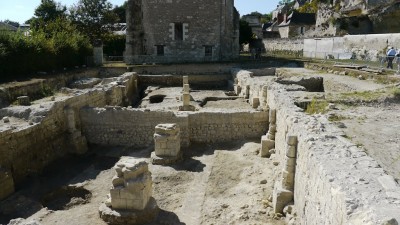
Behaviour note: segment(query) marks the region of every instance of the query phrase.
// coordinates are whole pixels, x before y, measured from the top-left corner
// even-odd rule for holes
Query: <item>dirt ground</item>
[[[215,145],[196,145],[189,149],[184,149],[186,159],[181,163],[174,166],[149,165],[153,180],[153,195],[161,209],[160,215],[152,225],[167,224],[186,224],[190,225],[203,224],[272,224],[277,225],[286,223],[281,219],[274,219],[270,209],[265,203],[271,193],[274,181],[273,173],[274,167],[270,159],[261,158],[258,154],[260,147],[259,140],[251,140]],[[60,161],[48,169],[49,173],[31,180],[26,187],[0,205],[0,222],[6,223],[7,215],[12,218],[27,217],[26,222],[35,221],[39,224],[59,225],[72,224],[76,225],[99,224],[105,224],[99,217],[98,210],[99,204],[105,200],[111,186],[111,180],[115,173],[112,167],[121,155],[148,159],[152,149],[137,150],[133,149],[107,148],[92,148],[93,155],[88,155],[86,159],[72,159],[62,162],[64,166],[60,167]],[[60,195],[52,195],[53,202],[46,207],[42,207],[46,195],[58,187],[65,185],[70,185],[87,190],[86,196],[81,195],[65,199]],[[8,211],[8,215],[3,214]]]

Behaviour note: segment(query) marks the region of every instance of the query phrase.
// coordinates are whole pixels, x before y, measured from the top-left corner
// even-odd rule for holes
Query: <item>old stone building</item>
[[[128,63],[177,62],[202,61],[222,61],[236,59],[239,55],[239,14],[234,6],[234,0],[217,1],[211,0],[183,1],[179,0],[129,0],[127,11],[127,32],[125,61]]]

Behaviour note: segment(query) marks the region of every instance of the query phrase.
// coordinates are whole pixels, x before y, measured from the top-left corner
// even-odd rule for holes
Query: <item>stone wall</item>
[[[157,62],[165,63],[170,62],[213,61],[230,60],[239,57],[239,25],[238,14],[233,5],[233,0],[229,0],[224,2],[208,0],[187,1],[167,0],[130,0],[128,6],[128,17],[127,21],[128,25],[126,53],[125,60],[130,63]],[[205,55],[205,46],[210,46],[212,49],[210,56]],[[135,30],[136,28],[130,25],[133,23],[142,29]],[[162,53],[157,51],[157,46],[163,49]],[[140,18],[134,15],[142,15]]]
[[[323,58],[331,54],[334,58],[350,58],[353,54],[357,59],[361,59],[375,61],[379,59],[379,56],[384,56],[388,46],[392,46],[399,49],[398,43],[400,42],[400,34],[395,33],[391,34],[381,34],[359,35],[347,35],[343,37],[330,38],[314,39],[304,39],[304,57]]]
[[[280,39],[263,39],[263,41],[266,51],[268,54],[272,54],[276,53],[281,54],[281,53],[295,55],[301,55],[303,50],[304,40],[302,39],[282,39],[278,38]]]
[[[294,208],[297,214],[297,224],[397,224],[396,220],[400,222],[400,187],[392,176],[387,175],[377,162],[347,139],[343,138],[344,133],[329,122],[325,115],[308,115],[295,105],[295,99],[303,93],[304,89],[274,83],[267,85],[266,101],[260,101],[262,107],[276,112],[275,154],[271,156],[275,162],[280,162],[276,171],[284,171],[287,148],[287,138],[294,135],[298,139],[295,172],[294,197]],[[249,81],[249,76],[238,76],[238,78],[245,77],[252,90],[253,83]],[[283,176],[282,172],[278,172],[279,177]],[[241,71],[243,75],[247,71]],[[282,182],[279,178],[276,182]],[[254,88],[258,89],[258,84]]]
[[[83,132],[89,143],[103,145],[109,145],[143,147],[150,146],[154,144],[153,136],[156,124],[165,123],[175,123],[179,125],[181,132],[181,145],[187,147],[191,143],[210,143],[258,137],[266,132],[268,117],[265,112],[179,112],[151,111],[143,109],[139,109],[116,107],[111,107],[107,108],[85,108],[81,110],[81,116]]]
[[[142,65],[130,66],[129,69],[132,72],[136,72],[139,74],[146,74],[157,75],[161,74],[192,75],[221,74],[227,74],[231,71],[229,70],[237,64],[233,63],[211,63],[193,64],[187,63],[186,64],[182,64],[150,65]]]
[[[110,78],[103,81],[103,85],[96,88],[86,90],[72,91],[68,93],[64,93],[63,97],[56,97],[54,101],[50,99],[42,100],[40,104],[35,103],[30,106],[16,106],[0,109],[0,117],[6,116],[10,117],[11,122],[0,125],[0,167],[7,169],[11,172],[14,180],[17,184],[25,178],[28,174],[38,173],[47,165],[56,159],[71,153],[81,154],[85,150],[82,142],[85,139],[80,134],[81,124],[79,117],[79,109],[85,106],[104,106],[108,104],[117,105],[124,104],[134,97],[127,92],[135,93],[136,76],[132,74],[126,74],[118,78]]]

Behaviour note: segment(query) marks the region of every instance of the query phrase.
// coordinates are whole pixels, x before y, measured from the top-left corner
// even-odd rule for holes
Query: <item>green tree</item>
[[[112,10],[112,4],[105,0],[80,0],[77,4],[71,7],[70,11],[70,15],[71,19],[80,31],[89,37],[92,43],[97,39],[101,39],[111,31],[106,27],[118,22],[118,17]]]
[[[253,36],[252,30],[247,21],[241,19],[240,22],[239,33],[240,31],[239,40],[240,45],[242,44],[246,44],[250,42]]]
[[[45,22],[52,21],[60,17],[65,17],[67,8],[59,3],[58,3],[53,0],[41,0],[41,4],[35,9],[35,13],[33,14],[37,17],[35,18],[41,19]]]
[[[113,10],[112,10],[118,17],[118,21],[116,22],[121,23],[126,23],[126,16],[127,2],[124,2],[123,5],[119,6],[115,6]]]
[[[14,21],[8,20],[8,19],[2,22],[6,23],[15,27],[19,27],[19,23]]]

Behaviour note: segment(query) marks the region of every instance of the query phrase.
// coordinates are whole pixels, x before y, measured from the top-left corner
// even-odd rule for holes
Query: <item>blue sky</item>
[[[40,3],[40,0],[0,0],[0,20],[10,19],[10,20],[22,23],[32,17],[35,9]],[[272,11],[276,6],[279,0],[235,0],[235,5],[241,15],[247,14],[251,12],[256,11],[263,13],[268,13]],[[68,7],[79,1],[77,0],[55,0]],[[125,0],[109,0],[112,4],[117,5],[122,5]],[[190,0],[183,0],[186,1],[192,1]]]

